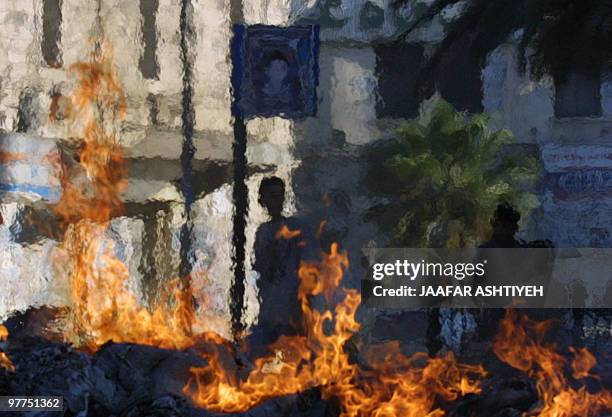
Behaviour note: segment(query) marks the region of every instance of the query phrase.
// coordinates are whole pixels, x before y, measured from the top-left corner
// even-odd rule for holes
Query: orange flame
[[[481,392],[477,379],[485,375],[483,367],[458,364],[451,355],[441,358],[430,359],[424,354],[407,357],[402,354],[397,343],[375,347],[366,354],[371,370],[364,370],[350,361],[343,347],[360,328],[354,316],[360,304],[360,295],[354,290],[344,290],[344,299],[332,310],[318,311],[310,307],[309,298],[321,294],[330,294],[338,289],[344,272],[348,267],[348,257],[333,244],[330,254],[325,254],[321,264],[304,263],[299,270],[300,284],[299,297],[308,332],[307,336],[283,336],[270,347],[275,354],[256,360],[255,367],[244,381],[228,373],[218,352],[209,352],[209,367],[192,369],[192,381],[183,389],[196,405],[212,410],[227,412],[242,412],[269,398],[296,393],[314,387],[320,387],[324,398],[336,397],[342,403],[342,416],[406,417],[443,416],[443,410],[435,408],[436,402],[442,400],[453,400],[464,394]],[[330,334],[324,328],[326,321],[334,325]]]
[[[555,351],[555,345],[545,343],[543,339],[551,325],[551,321],[539,322],[533,322],[527,316],[518,317],[514,310],[509,309],[501,324],[501,328],[494,345],[494,352],[500,359],[513,367],[526,373],[536,380],[536,385],[541,404],[537,410],[524,415],[543,417],[581,417],[596,416],[612,410],[612,393],[603,387],[596,393],[589,392],[584,385],[577,389],[571,387],[566,377],[566,367],[567,363],[565,357]],[[595,358],[587,349],[573,350],[574,358],[571,364],[574,378],[578,380],[590,376],[590,370],[596,363]]]
[[[15,367],[11,360],[6,353],[0,350],[0,368],[4,369],[10,372],[15,372]],[[0,342],[7,340],[9,333],[7,329],[4,325],[0,325]]]
[[[11,372],[15,372],[16,369],[14,365],[11,360],[5,352],[1,351],[0,352],[0,368],[4,369],[7,371]]]
[[[280,230],[276,233],[275,237],[277,240],[282,239],[290,240],[294,238],[298,237],[302,234],[300,230],[291,230],[286,226],[288,225],[283,225]]]
[[[243,380],[232,368],[226,353],[232,354],[231,344],[214,334],[193,335],[192,330],[199,324],[192,307],[192,294],[179,286],[180,279],[173,281],[157,309],[150,311],[139,305],[135,296],[127,289],[128,269],[118,258],[106,235],[110,220],[123,211],[120,193],[125,186],[125,166],[117,133],[126,110],[126,100],[110,61],[111,51],[108,43],[102,43],[89,61],[70,66],[70,72],[77,77],[79,84],[71,98],[67,120],[72,131],[71,136],[82,140],[78,168],[63,167],[63,193],[56,210],[66,227],[63,246],[70,259],[68,267],[72,306],[65,337],[72,342],[93,349],[109,341],[147,344],[167,348],[196,347],[208,361],[208,367],[192,369],[192,380],[183,388],[196,405],[226,412],[244,411],[271,397],[300,392],[312,387],[320,387],[325,398],[336,397],[341,402],[343,415],[349,417],[367,416],[438,417],[444,414],[437,403],[454,400],[461,395],[480,392],[478,380],[486,374],[482,367],[458,364],[452,355],[431,359],[422,354],[407,358],[400,352],[398,343],[374,347],[365,355],[369,363],[367,371],[350,361],[344,347],[360,328],[355,316],[361,300],[356,290],[339,290],[342,278],[349,264],[347,255],[334,246],[320,264],[306,263],[299,270],[300,287],[299,298],[308,331],[307,336],[284,336],[269,347],[275,353],[257,360],[252,371]],[[335,307],[320,311],[312,308],[308,299],[322,294],[328,301],[340,291],[344,297]],[[287,229],[280,237],[291,238],[299,236]]]
[[[322,220],[319,224],[317,231],[315,235],[319,239],[322,235],[328,222],[327,220]]]
[[[108,43],[102,43],[93,54],[90,62],[79,62],[69,67],[69,72],[77,78],[78,86],[70,98],[71,103],[69,116],[70,136],[82,139],[77,168],[63,166],[63,193],[55,209],[66,227],[63,246],[71,261],[69,276],[72,305],[66,338],[74,343],[93,349],[108,341],[142,343],[168,348],[183,348],[192,345],[191,328],[194,318],[191,294],[181,291],[177,280],[171,281],[159,307],[151,312],[139,305],[135,295],[127,289],[128,269],[117,257],[112,244],[105,235],[112,217],[120,215],[124,208],[119,194],[125,187],[125,165],[117,134],[126,112],[126,100],[113,68],[111,60],[112,51]]]

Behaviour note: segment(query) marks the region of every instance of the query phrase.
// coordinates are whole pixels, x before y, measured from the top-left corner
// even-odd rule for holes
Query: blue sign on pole
[[[316,115],[317,105],[319,30],[318,26],[290,27],[281,27],[261,25],[248,26],[235,24],[232,51],[233,72],[232,79],[234,99],[233,112],[235,116],[245,119],[256,117],[266,117],[279,116],[291,119],[300,119]]]
[[[233,330],[239,336],[244,328],[241,317],[244,308],[245,252],[246,239],[245,230],[247,225],[246,218],[248,211],[248,188],[246,184],[247,170],[247,141],[246,120],[256,117],[269,117],[278,116],[290,119],[300,119],[316,115],[317,105],[319,30],[318,26],[294,27],[280,27],[260,25],[249,26],[243,25],[235,25],[231,49],[233,67],[232,76],[232,109],[234,129],[233,160],[234,174],[233,199],[235,208],[233,220],[234,272],[234,280],[231,291],[231,306]]]

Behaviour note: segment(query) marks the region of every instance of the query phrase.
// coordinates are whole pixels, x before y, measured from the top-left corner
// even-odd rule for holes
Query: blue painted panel
[[[233,64],[232,85],[234,97],[233,114],[244,118],[280,116],[291,119],[300,119],[316,115],[317,103],[319,36],[318,26],[293,27],[281,27],[261,25],[247,26],[237,24],[234,28],[234,38],[232,48],[232,60]]]

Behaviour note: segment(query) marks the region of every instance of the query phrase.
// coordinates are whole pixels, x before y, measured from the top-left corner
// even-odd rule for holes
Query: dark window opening
[[[159,4],[158,0],[140,0],[140,10],[142,18],[142,35],[144,47],[142,55],[139,62],[139,67],[144,78],[151,79],[158,79],[159,71],[159,67],[156,54],[157,50],[157,41],[156,18]]]
[[[380,98],[377,108],[377,116],[382,117],[413,118],[417,116],[420,103],[436,92],[458,110],[473,113],[483,112],[482,98],[483,98],[481,73],[483,64],[473,56],[462,52],[460,48],[453,49],[442,59],[434,63],[428,62],[424,55],[424,47],[418,44],[392,43],[376,45],[375,50],[377,57],[376,73],[378,78],[378,90]]]
[[[376,67],[376,73],[378,81],[378,88],[379,98],[376,107],[378,117],[415,118],[418,114],[420,99],[418,92],[418,79],[423,61],[424,51],[422,46],[418,44],[393,43],[391,44],[382,44],[375,46],[375,50],[377,58]]]
[[[560,118],[567,117],[598,117],[602,115],[601,98],[600,92],[601,80],[600,76],[581,73],[570,73],[565,80],[555,82],[556,87],[555,106],[555,115]]]
[[[434,87],[446,101],[450,102],[457,110],[472,113],[480,113],[485,109],[482,103],[483,97],[482,69],[484,65],[478,55],[468,52],[472,46],[470,37],[465,36],[455,42],[453,46],[442,55],[433,69],[432,74],[424,74],[433,78]]]
[[[49,67],[56,68],[60,68],[62,65],[62,61],[60,52],[61,32],[61,25],[62,17],[61,10],[62,0],[43,0],[43,30],[41,48],[44,61]]]

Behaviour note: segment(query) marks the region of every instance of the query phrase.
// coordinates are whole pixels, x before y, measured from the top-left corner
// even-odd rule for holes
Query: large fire
[[[72,305],[66,336],[71,342],[94,349],[109,340],[148,344],[169,348],[184,348],[192,345],[191,326],[194,320],[191,298],[179,290],[176,281],[172,281],[166,296],[155,310],[151,312],[138,304],[136,297],[126,287],[129,274],[126,265],[118,259],[110,239],[105,235],[112,217],[119,215],[123,209],[120,193],[125,187],[125,165],[118,137],[119,124],[126,114],[126,100],[111,63],[111,48],[106,42],[96,47],[89,62],[79,62],[69,67],[69,72],[77,78],[78,86],[70,97],[70,111],[67,117],[70,137],[80,139],[81,144],[77,168],[64,165],[63,192],[56,210],[66,227],[63,247],[69,259],[68,271]]]
[[[227,374],[218,355],[208,356],[210,366],[192,369],[194,381],[184,389],[196,404],[207,409],[229,412],[238,412],[246,410],[268,398],[300,392],[313,387],[320,387],[324,398],[334,397],[342,404],[342,416],[372,416],[379,417],[396,416],[415,417],[444,415],[443,410],[435,408],[438,401],[452,401],[465,394],[480,392],[478,380],[486,374],[483,367],[456,363],[452,355],[432,359],[423,354],[407,357],[400,352],[398,342],[372,347],[365,355],[368,361],[368,370],[350,361],[344,346],[360,327],[354,317],[360,304],[360,295],[354,290],[343,290],[343,300],[332,309],[321,311],[311,308],[308,297],[323,295],[330,299],[332,293],[338,290],[344,271],[348,266],[348,257],[333,244],[330,254],[324,254],[321,263],[303,264],[299,271],[300,284],[299,296],[308,331],[307,336],[282,337],[270,347],[276,354],[257,360],[254,369],[244,381],[237,381]],[[333,330],[325,332],[326,321],[333,323]],[[275,362],[276,366],[271,372],[266,365]],[[279,357],[283,360],[275,361]]]
[[[532,411],[528,416],[548,417],[597,416],[612,409],[612,393],[608,390],[603,388],[594,393],[589,392],[583,383],[577,388],[571,384],[567,377],[567,361],[565,357],[556,351],[553,344],[545,343],[544,339],[552,321],[535,322],[524,316],[518,317],[514,310],[508,310],[504,319],[494,345],[494,351],[501,360],[535,379],[538,393],[541,403],[537,410]],[[594,357],[586,348],[577,349],[571,349],[574,357],[571,363],[572,375],[575,380],[579,381],[589,377],[598,379],[589,372],[597,364]]]
[[[137,343],[175,349],[193,348],[207,359],[207,367],[191,369],[192,377],[183,390],[197,406],[224,412],[244,411],[272,397],[302,392],[318,386],[324,398],[335,398],[340,402],[343,416],[403,417],[444,416],[441,405],[467,394],[480,393],[480,381],[486,374],[482,366],[461,364],[451,355],[431,359],[422,353],[409,357],[401,353],[398,342],[368,348],[362,355],[361,364],[353,363],[345,347],[360,328],[355,316],[361,300],[357,291],[340,289],[342,278],[349,265],[348,256],[333,245],[329,254],[322,254],[321,263],[304,263],[299,270],[299,298],[309,334],[303,336],[282,337],[270,347],[270,355],[256,360],[248,375],[240,376],[236,367],[228,367],[223,354],[231,350],[231,344],[215,334],[196,334],[193,329],[205,327],[200,323],[192,304],[193,295],[179,285],[180,280],[174,280],[156,309],[142,307],[127,286],[129,275],[128,268],[116,255],[107,233],[111,219],[122,212],[121,192],[125,186],[125,166],[119,141],[119,126],[126,113],[126,100],[113,68],[109,44],[100,43],[89,61],[72,65],[69,69],[79,83],[69,100],[67,119],[71,138],[78,138],[81,144],[77,167],[64,166],[63,193],[56,211],[65,224],[63,269],[68,274],[72,305],[65,332],[66,339],[76,345],[94,350],[108,341]],[[526,336],[526,331],[506,320],[495,350],[499,357],[536,378],[543,405],[540,416],[592,415],[609,403],[609,394],[592,395],[583,388],[575,390],[568,386],[563,374],[561,357]],[[587,351],[576,351],[574,374],[581,379],[587,375],[594,360]],[[301,232],[284,229],[278,235],[279,239],[298,239]],[[327,307],[321,310],[311,307],[311,297],[324,297]],[[562,407],[583,407],[576,411],[561,411]],[[524,351],[517,350],[525,343]]]
[[[111,51],[108,44],[100,44],[89,61],[72,65],[69,70],[78,79],[78,87],[70,98],[70,136],[82,139],[78,169],[65,167],[62,196],[56,210],[66,226],[63,247],[68,255],[72,306],[66,336],[69,341],[93,350],[108,341],[141,343],[167,348],[197,347],[203,341],[226,345],[219,337],[191,333],[197,321],[191,302],[192,296],[176,285],[166,299],[152,312],[139,305],[135,296],[127,289],[128,269],[117,257],[105,234],[112,217],[120,214],[122,209],[120,194],[125,185],[125,169],[118,137],[119,123],[126,112],[126,101],[110,60]],[[299,296],[309,330],[308,337],[282,337],[270,349],[279,353],[256,361],[254,370],[243,381],[224,367],[213,349],[201,349],[210,366],[193,370],[193,381],[184,388],[196,404],[214,410],[231,411],[245,410],[270,397],[299,392],[311,387],[321,387],[325,397],[337,397],[343,405],[344,416],[408,416],[441,415],[441,410],[434,411],[436,400],[452,400],[463,394],[480,392],[476,378],[485,375],[481,366],[459,365],[452,356],[428,360],[423,354],[409,359],[400,353],[396,343],[370,351],[370,369],[366,371],[351,363],[343,347],[359,328],[355,316],[361,297],[353,290],[345,291],[343,300],[333,309],[322,311],[311,309],[307,298],[321,294],[328,299],[339,286],[349,259],[334,246],[320,265],[308,264],[302,266],[299,273],[301,284]],[[278,237],[292,239],[300,236],[299,231],[283,230]],[[323,327],[326,321],[333,321],[333,331],[327,335]],[[268,369],[277,356],[282,358],[272,373]]]

